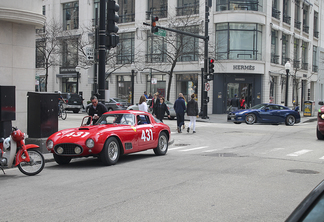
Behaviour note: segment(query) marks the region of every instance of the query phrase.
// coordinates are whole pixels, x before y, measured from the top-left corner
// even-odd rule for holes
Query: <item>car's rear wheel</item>
[[[80,109],[75,109],[74,108],[73,113],[79,113]]]
[[[291,126],[293,126],[295,123],[295,117],[293,115],[289,115],[287,116],[285,121],[286,125]]]
[[[120,156],[120,149],[119,144],[116,138],[112,137],[110,137],[106,142],[102,151],[101,150],[100,158],[104,165],[108,165],[107,166],[116,164]]]
[[[165,132],[161,132],[159,136],[158,143],[157,147],[153,149],[153,150],[156,155],[165,155],[167,153],[168,147],[168,137]]]
[[[60,156],[54,153],[53,152],[54,160],[60,165],[64,165],[69,164],[72,158],[73,157],[65,156]]]
[[[317,134],[316,132],[317,136],[317,139],[320,140],[324,140],[324,136],[319,130],[317,125],[316,130]]]
[[[247,115],[245,119],[245,122],[248,124],[254,124],[256,121],[256,115],[252,113],[251,113]]]
[[[241,122],[234,122],[234,124],[241,124]]]

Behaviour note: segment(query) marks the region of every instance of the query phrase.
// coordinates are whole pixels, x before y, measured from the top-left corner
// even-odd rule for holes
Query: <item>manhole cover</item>
[[[189,144],[174,144],[174,146],[187,146],[191,144]]]
[[[307,174],[318,174],[319,172],[311,170],[301,169],[292,169],[291,170],[287,170],[287,171],[292,173]]]
[[[209,154],[208,155],[208,156],[223,157],[237,157],[238,155],[234,153],[211,153]]]

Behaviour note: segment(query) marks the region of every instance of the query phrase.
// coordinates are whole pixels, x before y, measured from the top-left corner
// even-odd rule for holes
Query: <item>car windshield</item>
[[[113,124],[130,125],[135,125],[135,116],[132,114],[124,113],[126,114],[106,114],[101,116],[98,120],[95,125],[108,124]]]
[[[253,109],[262,109],[266,107],[266,104],[260,104],[256,105],[250,108]]]

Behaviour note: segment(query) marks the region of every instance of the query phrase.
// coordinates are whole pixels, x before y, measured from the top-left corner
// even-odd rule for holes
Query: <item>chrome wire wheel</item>
[[[154,153],[157,155],[165,155],[167,153],[168,147],[168,137],[166,133],[165,132],[161,132],[159,136],[158,143],[157,147],[153,149]]]
[[[109,158],[111,161],[115,161],[117,159],[119,152],[118,144],[114,141],[111,141],[113,142],[109,143],[108,150],[108,154]]]
[[[120,149],[120,145],[117,139],[113,137],[110,137],[106,142],[100,154],[101,162],[102,160],[103,164],[109,166],[109,165],[113,165],[117,163],[119,159],[121,150]]]

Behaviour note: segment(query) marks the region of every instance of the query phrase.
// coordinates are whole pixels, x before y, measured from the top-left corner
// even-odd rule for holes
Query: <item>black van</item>
[[[72,113],[78,113],[83,107],[83,103],[82,99],[78,94],[74,93],[62,93],[62,96],[66,102],[64,105],[65,110],[72,111],[74,112]]]

